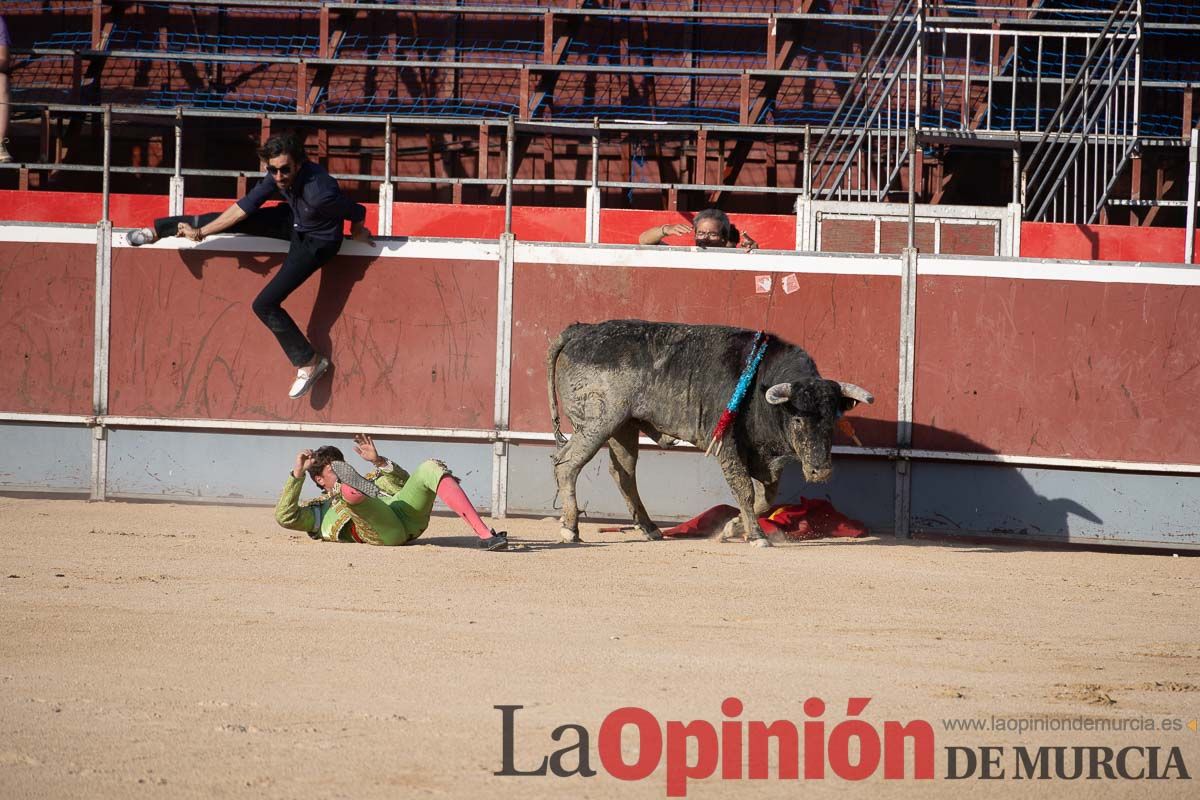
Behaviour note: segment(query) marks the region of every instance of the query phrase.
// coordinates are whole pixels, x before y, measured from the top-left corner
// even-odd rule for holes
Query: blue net
[[[1192,0],[1169,2],[1162,0],[1146,0],[1143,4],[1143,16],[1145,21],[1153,23],[1200,24],[1200,8]]]
[[[432,37],[397,36],[391,41],[385,36],[352,33],[345,37],[339,49],[339,56],[419,61],[525,63],[539,62],[542,57],[543,44],[541,40],[504,39],[450,41],[444,38]]]
[[[172,108],[178,106],[197,109],[254,112],[277,112],[281,113],[294,112],[297,107],[295,94],[289,95],[276,93],[266,94],[242,91],[234,92],[210,90],[162,90],[148,93],[140,97],[140,102],[147,106]]]
[[[295,65],[256,66],[253,57],[315,58],[320,52],[316,10],[273,6],[221,6],[160,2],[130,4],[129,8],[170,12],[159,17],[116,16],[106,48],[148,53],[146,59],[108,59],[89,99],[255,112],[289,112],[298,109]],[[336,55],[346,58],[540,65],[544,55],[540,14],[505,14],[504,7],[576,8],[570,0],[462,0],[461,7],[490,10],[487,14],[458,15],[457,28],[447,27],[452,13],[429,13],[419,26],[386,11],[357,20],[341,40]],[[562,60],[569,65],[766,69],[766,29],[762,22],[738,18],[702,20],[668,16],[651,18],[592,17],[566,45]],[[564,71],[543,97],[539,89],[540,72],[533,78],[534,118],[662,121],[707,124],[737,124],[741,99],[736,77],[599,72],[587,76]],[[380,114],[493,118],[519,114],[516,70],[406,70],[342,65],[333,70],[330,86],[317,95],[315,110],[341,114]],[[1042,77],[1044,108],[1009,108],[1008,86],[994,86],[990,128],[1032,130],[1047,122],[1059,90],[1055,78],[1073,79],[1084,63],[1087,40],[1071,40],[1064,57],[1062,40],[1045,39],[1039,56],[1033,37],[1020,37],[1018,51],[998,65],[1000,76]],[[1145,18],[1149,23],[1196,24],[1197,30],[1146,29],[1142,68],[1143,80],[1181,84],[1161,107],[1181,107],[1179,90],[1200,78],[1200,2],[1145,0]],[[946,72],[945,90],[930,88],[926,102],[940,102],[945,111],[926,110],[923,124],[958,129],[975,124],[963,114],[962,85],[953,78],[969,69],[973,80],[966,116],[984,120],[980,105],[990,58],[987,37],[974,38],[972,52],[938,53],[936,40],[929,49],[928,85],[936,88],[939,72]],[[804,20],[793,67],[853,73],[882,28],[878,20]],[[765,104],[751,124],[820,125],[829,122],[847,78],[804,79],[787,77],[787,89]],[[59,15],[65,24],[31,44],[38,48],[83,52],[91,49],[90,2],[0,0],[0,12]],[[61,101],[72,93],[70,58],[14,58],[12,92],[22,101]],[[629,0],[629,10],[770,13],[800,11],[800,0]],[[1116,0],[1047,0],[1037,18],[1099,19],[1111,12]],[[1027,15],[1028,4],[1007,6],[973,0],[943,0],[940,11],[952,16]],[[825,0],[812,8],[833,13],[888,14],[898,0]],[[1177,136],[1182,124],[1165,113],[1154,118],[1143,105],[1143,134]],[[204,57],[218,54],[246,57],[247,63],[205,64]],[[154,59],[156,53],[197,54],[195,63]],[[429,5],[429,0],[397,0],[395,9]],[[203,88],[180,88],[182,72],[201,75],[187,79]],[[1032,83],[1019,86],[1018,101],[1032,99]],[[878,125],[906,124],[894,111]],[[182,23],[158,32],[160,21],[169,19]],[[555,32],[571,31],[562,15]],[[185,15],[199,15],[203,24],[193,25]],[[752,78],[752,101],[762,79]]]
[[[250,54],[289,57],[316,57],[319,47],[318,37],[314,35],[241,35],[168,32],[161,39],[157,34],[128,26],[114,25],[108,39],[106,50],[139,50],[151,52],[214,54]],[[36,41],[33,46],[39,48],[86,50],[91,49],[91,33],[87,31],[53,33],[50,37]]]
[[[457,118],[490,118],[516,116],[520,112],[517,104],[493,100],[401,98],[389,97],[343,98],[327,101],[324,106],[326,113],[347,115],[364,114],[385,114]]]
[[[608,105],[587,103],[573,106],[555,106],[550,118],[562,120],[590,120],[597,116],[602,121],[631,120],[646,122],[669,122],[695,124],[737,124],[739,117],[738,107],[677,106],[634,104]]]

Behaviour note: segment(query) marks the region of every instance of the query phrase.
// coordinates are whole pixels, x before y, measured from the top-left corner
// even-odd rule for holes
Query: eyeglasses
[[[696,241],[724,241],[723,235],[719,232],[696,232],[695,237]]]
[[[286,176],[291,174],[292,170],[292,167],[288,165],[277,167],[269,164],[266,169],[269,174],[273,176],[280,175]]]

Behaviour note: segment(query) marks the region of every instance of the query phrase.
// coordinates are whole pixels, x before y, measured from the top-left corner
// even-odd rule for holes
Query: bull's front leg
[[[744,537],[756,546],[766,547],[771,545],[758,523],[754,512],[755,492],[753,481],[745,464],[736,454],[734,447],[726,447],[719,457],[723,473],[739,507]]]

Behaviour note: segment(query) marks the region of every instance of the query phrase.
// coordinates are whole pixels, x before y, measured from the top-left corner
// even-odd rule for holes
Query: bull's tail
[[[563,331],[552,344],[547,354],[546,365],[548,394],[555,442],[560,449],[567,443],[567,439],[561,431],[559,405],[556,390],[556,366],[557,358],[567,342],[569,328]]]

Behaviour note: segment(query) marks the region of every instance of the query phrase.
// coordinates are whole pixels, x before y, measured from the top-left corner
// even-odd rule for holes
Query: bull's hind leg
[[[636,483],[636,469],[638,454],[638,444],[639,428],[635,422],[629,421],[615,431],[608,441],[610,457],[610,471],[621,493],[638,528],[644,537],[649,540],[658,540],[662,538],[661,531],[650,518],[641,500]]]
[[[609,429],[605,428],[597,434],[596,429],[583,431],[577,429],[568,442],[554,455],[554,472],[562,507],[560,537],[565,542],[579,542],[578,523],[579,513],[576,494],[577,478],[584,465],[591,460],[609,437]]]

